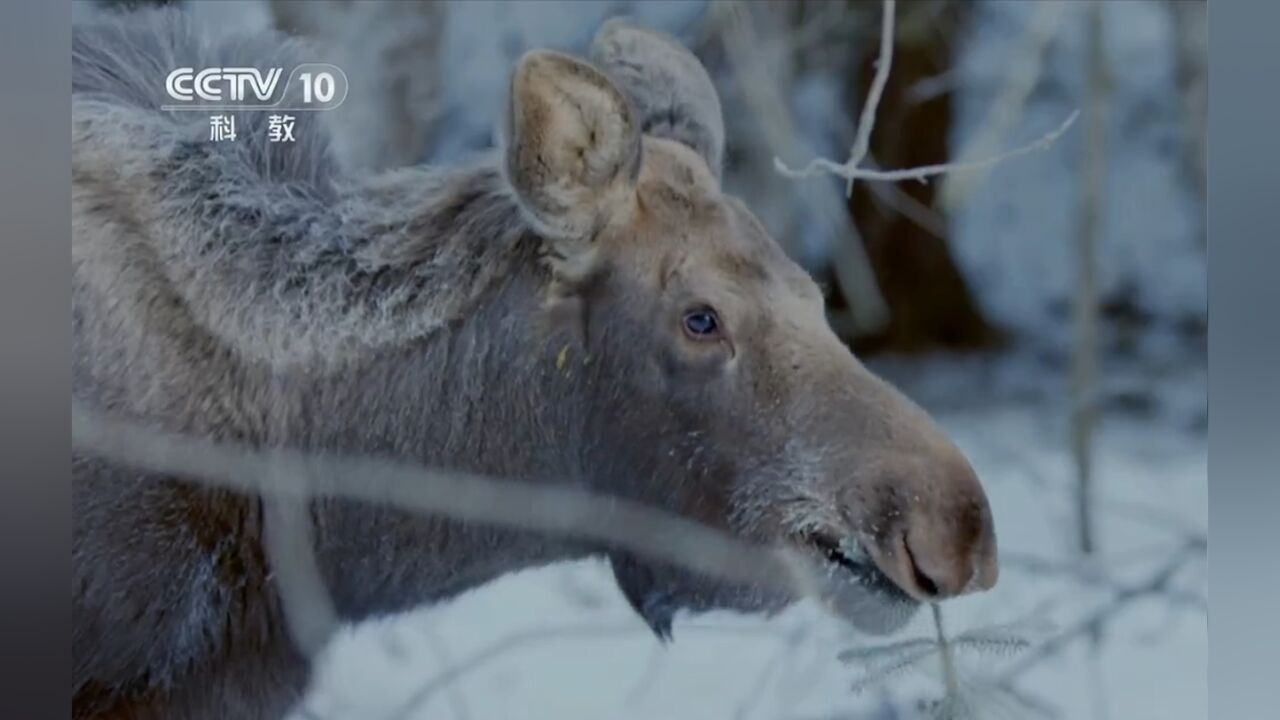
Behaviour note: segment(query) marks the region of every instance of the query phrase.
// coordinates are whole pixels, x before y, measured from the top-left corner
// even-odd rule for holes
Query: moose
[[[923,411],[863,366],[827,325],[822,293],[744,205],[721,190],[724,132],[719,100],[705,68],[677,40],[617,19],[604,24],[585,59],[549,50],[528,51],[512,69],[502,148],[461,167],[348,172],[333,158],[322,113],[298,113],[295,144],[268,144],[265,111],[237,111],[237,141],[211,142],[207,114],[162,111],[163,78],[174,67],[293,67],[307,57],[304,42],[273,34],[215,41],[203,38],[179,12],[159,10],[93,20],[74,29],[72,99],[73,399],[86,406],[173,432],[256,447],[391,458],[526,483],[559,483],[642,503],[755,543],[784,545],[813,558],[862,599],[860,624],[875,633],[895,631],[918,605],[992,587],[998,575],[996,542],[988,500],[970,463]],[[77,718],[275,718],[284,716],[307,688],[309,660],[290,640],[269,553],[263,552],[263,498],[147,470],[73,446],[73,715]],[[424,515],[353,500],[318,498],[308,503],[316,561],[340,619],[353,622],[447,599],[517,569],[593,555],[610,561],[621,592],[660,637],[670,637],[676,613],[719,608],[759,612],[769,603],[725,583],[579,538]]]

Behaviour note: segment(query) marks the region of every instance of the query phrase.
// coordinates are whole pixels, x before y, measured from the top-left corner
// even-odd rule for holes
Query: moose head
[[[411,168],[346,178],[328,153],[324,125],[313,115],[298,118],[298,146],[289,152],[264,149],[263,113],[246,113],[237,143],[206,143],[204,120],[158,110],[154,69],[179,57],[192,67],[295,66],[294,46],[272,35],[224,44],[200,42],[179,12],[157,11],[78,27],[73,43],[72,146],[74,398],[165,429],[271,446],[369,454],[520,480],[580,484],[718,529],[752,547],[783,546],[824,568],[821,591],[856,626],[883,633],[901,626],[918,604],[992,587],[996,580],[996,544],[989,505],[971,466],[924,412],[860,364],[826,324],[821,293],[742,203],[721,191],[724,126],[715,90],[699,61],[672,39],[616,21],[600,30],[588,62],[545,50],[524,55],[512,74],[505,155],[466,168]],[[75,717],[280,717],[303,693],[309,664],[289,641],[274,561],[266,551],[261,502],[253,496],[196,490],[170,467],[150,468],[79,445],[73,452]],[[779,590],[745,587],[595,542],[326,497],[311,504],[316,561],[339,614],[355,620],[439,600],[524,566],[592,554],[608,556],[624,595],[659,636],[668,636],[675,611],[717,608],[769,611],[794,598]]]
[[[533,51],[522,57],[512,77],[505,170],[524,216],[542,238],[551,277],[544,312],[559,336],[572,338],[559,356],[575,358],[576,378],[560,401],[571,405],[582,427],[577,457],[594,485],[714,526],[748,540],[793,546],[828,567],[833,591],[851,621],[870,632],[899,628],[918,604],[992,587],[997,578],[996,541],[985,491],[965,457],[922,410],[864,367],[835,336],[825,319],[822,293],[808,275],[788,257],[743,203],[721,191],[724,132],[719,100],[705,69],[693,55],[669,37],[616,20],[605,25],[592,43],[592,64],[552,51]],[[618,552],[609,553],[622,592],[660,637],[668,635],[675,610],[721,607],[768,609],[782,601]]]

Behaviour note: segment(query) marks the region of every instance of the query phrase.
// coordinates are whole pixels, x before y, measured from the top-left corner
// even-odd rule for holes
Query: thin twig
[[[795,123],[782,89],[760,51],[766,40],[756,32],[750,11],[739,1],[716,5],[726,55],[737,79],[736,85],[758,122],[768,151],[773,156],[802,157],[814,152],[795,130]],[[850,334],[856,336],[871,334],[883,329],[889,318],[889,311],[864,246],[836,188],[823,183],[815,183],[812,187],[796,188],[795,197],[804,208],[810,220],[820,228],[828,242],[836,280],[849,302]]]
[[[649,628],[632,620],[588,625],[570,624],[529,629],[511,633],[455,663],[450,664],[440,673],[430,678],[416,689],[412,695],[386,716],[388,720],[403,720],[416,717],[415,711],[421,710],[437,692],[489,662],[514,650],[548,641],[579,638],[615,637],[650,633]],[[686,630],[716,634],[739,635],[747,630],[743,628],[702,623],[690,623],[685,626]],[[781,634],[774,628],[762,628],[757,631],[762,635],[775,636]]]
[[[148,471],[248,493],[292,499],[331,497],[376,503],[420,513],[552,533],[596,541],[684,567],[691,571],[756,588],[800,594],[817,585],[822,572],[814,563],[789,548],[760,546],[691,520],[638,503],[566,486],[496,479],[468,473],[433,470],[384,459],[277,449],[257,449],[234,443],[222,443],[153,429],[134,422],[109,419],[72,401],[72,440],[75,451],[90,453]],[[306,485],[278,482],[282,468],[308,478]]]
[[[875,75],[862,109],[856,134],[848,160],[840,164],[825,158],[814,158],[803,168],[797,170],[787,166],[778,156],[774,158],[775,169],[782,175],[795,179],[810,177],[824,173],[833,174],[846,180],[846,194],[851,196],[854,180],[890,182],[909,180],[924,182],[930,177],[960,171],[973,171],[987,168],[1016,157],[1047,148],[1069,129],[1079,115],[1079,110],[1072,112],[1060,126],[1042,138],[1021,147],[981,160],[939,164],[895,170],[884,171],[861,167],[868,154],[877,112],[892,65],[895,0],[884,0],[881,33],[881,42]]]
[[[1084,159],[1080,174],[1079,233],[1076,245],[1076,281],[1072,301],[1073,337],[1070,374],[1070,445],[1076,472],[1076,526],[1080,551],[1087,556],[1095,550],[1096,544],[1093,509],[1095,505],[1093,441],[1097,419],[1096,355],[1098,312],[1096,259],[1106,178],[1105,138],[1105,62],[1102,35],[1102,8],[1096,0],[1087,8],[1087,47],[1085,55],[1086,93],[1086,120],[1084,130]]]
[[[512,634],[471,655],[460,662],[451,664],[440,673],[419,686],[407,699],[385,716],[389,720],[404,720],[414,717],[438,691],[451,685],[462,676],[494,659],[522,646],[549,640],[577,637],[595,637],[636,634],[646,629],[635,623],[614,623],[606,625],[577,625],[534,629]]]
[[[1124,609],[1134,600],[1151,595],[1164,592],[1178,572],[1191,560],[1204,554],[1206,546],[1199,538],[1188,541],[1143,582],[1128,586],[1117,592],[1112,600],[1097,609],[1065,631],[1039,646],[1020,663],[1003,674],[999,683],[1006,685],[1038,663],[1055,654],[1077,639],[1090,634],[1093,629]]]
[[[304,497],[288,497],[277,495],[268,495],[263,497],[264,549],[271,568],[271,578],[280,596],[286,626],[297,648],[309,657],[313,657],[323,649],[339,626],[338,616],[323,580],[314,551],[311,519],[309,513],[310,501]]]
[[[1109,563],[1104,563],[1101,557],[1097,554],[1074,561],[1064,561],[1002,550],[1000,560],[1002,569],[1015,570],[1035,575],[1069,580],[1090,587],[1112,592],[1122,592],[1126,586],[1102,571]],[[1163,596],[1172,606],[1203,612],[1207,610],[1206,600],[1202,594],[1168,587]]]
[[[262,500],[263,538],[264,551],[270,568],[270,577],[280,598],[286,627],[296,647],[306,656],[315,657],[327,644],[339,626],[338,615],[323,578],[315,551],[310,500],[306,492],[308,477],[301,467],[280,465],[271,469],[273,483],[289,489],[287,494],[264,496]]]
[[[848,164],[855,169],[863,162],[869,151],[871,135],[876,121],[877,111],[886,86],[892,63],[894,44],[894,25],[896,10],[896,0],[883,0],[880,46],[875,75],[862,109]],[[847,176],[846,196],[852,196],[854,176]]]
[[[957,154],[956,159],[961,162],[983,157],[999,150],[1003,137],[1010,132],[1022,115],[1028,99],[1040,80],[1044,59],[1061,23],[1061,19],[1069,4],[1062,2],[1043,2],[1037,8],[1027,27],[1022,46],[1004,66],[1009,69],[1007,80],[988,111],[979,129],[970,136]],[[958,208],[982,179],[980,173],[969,171],[949,175],[940,188],[940,206],[947,209]]]
[[[452,655],[443,638],[428,625],[423,627],[422,631],[428,640],[427,646],[437,657],[442,667],[449,668],[455,665]],[[456,683],[448,683],[445,688],[456,720],[469,720],[470,714],[465,699]]]
[[[1064,122],[1051,132],[1035,141],[993,157],[965,163],[946,163],[894,170],[880,171],[857,167],[848,163],[837,163],[824,158],[813,159],[807,166],[798,170],[790,168],[779,159],[775,157],[775,169],[788,177],[802,178],[825,172],[849,179],[853,178],[871,181],[894,182],[909,180],[926,182],[928,178],[956,171],[986,168],[1016,157],[1047,149],[1073,125],[1080,113],[1077,109],[1069,115]]]
[[[945,241],[947,236],[946,224],[942,217],[932,208],[909,194],[895,183],[877,183],[868,183],[869,188],[878,201],[938,239]],[[870,154],[864,161],[867,169],[874,170],[881,169]]]

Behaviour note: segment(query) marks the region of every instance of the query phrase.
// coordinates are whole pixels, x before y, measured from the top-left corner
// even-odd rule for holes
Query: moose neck
[[[472,167],[443,170],[408,168],[351,183],[339,181],[322,154],[250,152],[253,139],[232,146],[190,141],[179,127],[149,111],[80,104],[73,139],[76,208],[89,218],[105,207],[147,231],[115,239],[131,252],[94,240],[98,228],[116,228],[118,221],[85,223],[72,249],[81,285],[110,294],[124,276],[164,289],[173,302],[160,304],[144,293],[117,295],[117,303],[88,303],[85,313],[105,313],[97,342],[150,342],[173,336],[172,353],[139,353],[133,372],[172,373],[160,360],[176,353],[188,361],[183,373],[216,384],[216,401],[195,400],[174,422],[190,433],[239,437],[306,450],[379,456],[436,468],[468,471],[526,482],[575,482],[577,467],[566,459],[574,444],[568,403],[581,392],[555,371],[557,352],[538,321],[549,273],[539,259],[541,239],[531,232],[493,157]],[[450,595],[522,567],[583,553],[563,541],[338,500],[322,500],[314,506],[317,556],[340,613],[351,618],[404,609]],[[144,416],[173,414],[165,393],[133,393],[123,384],[114,390]],[[299,119],[299,147],[323,148],[318,126]],[[245,397],[232,421],[204,406]]]
[[[440,273],[435,279],[475,298],[463,311],[426,335],[384,347],[298,386],[296,395],[298,426],[308,428],[302,441],[317,448],[393,458],[441,470],[465,471],[516,482],[568,483],[581,482],[572,449],[578,432],[569,409],[576,391],[574,378],[561,371],[556,362],[565,341],[545,326],[541,313],[548,273],[537,257],[537,237],[505,227],[488,237],[468,237],[462,226],[482,226],[495,216],[516,217],[505,196],[468,191],[491,180],[479,176],[458,186],[465,197],[447,197],[416,212],[436,213],[436,219],[419,221],[460,245],[440,248],[419,262],[451,262],[453,277]],[[327,499],[315,505],[318,554],[340,612],[353,619],[404,609],[457,594],[510,571],[585,554],[587,550],[567,541],[529,532],[408,513],[394,508]],[[483,287],[467,287],[479,261],[502,264]]]

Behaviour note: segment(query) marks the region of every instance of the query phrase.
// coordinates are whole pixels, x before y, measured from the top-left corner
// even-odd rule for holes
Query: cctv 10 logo
[[[172,101],[160,107],[164,110],[196,110],[200,111],[269,109],[283,111],[326,110],[336,108],[345,100],[348,90],[347,76],[339,67],[326,63],[305,63],[294,67],[282,86],[283,68],[223,67],[204,68],[180,67],[170,71],[165,80],[165,91]]]

